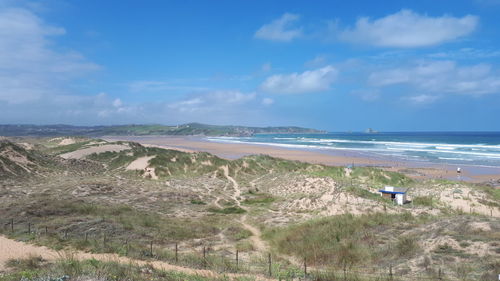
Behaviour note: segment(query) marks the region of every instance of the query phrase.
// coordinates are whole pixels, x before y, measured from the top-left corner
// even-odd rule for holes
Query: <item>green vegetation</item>
[[[427,220],[423,217],[415,217],[408,213],[394,214],[377,213],[367,215],[355,216],[348,214],[313,220],[303,223],[282,228],[269,229],[265,232],[265,236],[277,251],[284,254],[305,258],[312,264],[318,265],[345,266],[372,262],[377,263],[382,258],[389,259],[398,257],[402,255],[412,255],[416,252],[418,247],[414,244],[407,246],[408,240],[394,241],[399,246],[394,249],[390,250],[384,245],[396,237],[377,237],[376,232],[380,233],[399,224],[403,223],[409,227],[419,224]],[[412,251],[406,253],[408,249]]]
[[[435,207],[436,203],[437,205],[437,200],[432,196],[420,196],[413,198],[413,200],[412,201],[414,205],[420,206]]]
[[[95,204],[69,198],[31,198],[27,201],[18,201],[6,206],[0,205],[0,212],[7,217],[15,218],[16,225],[14,234],[4,227],[0,230],[11,237],[24,240],[30,240],[35,237],[27,233],[27,228],[28,221],[32,226],[32,230],[40,233],[44,232],[46,226],[50,235],[44,235],[37,238],[37,243],[58,249],[70,245],[79,249],[97,252],[107,252],[124,253],[124,241],[130,241],[131,253],[137,245],[137,251],[140,255],[140,247],[145,248],[147,243],[153,240],[159,243],[170,243],[192,239],[197,239],[216,235],[221,230],[218,226],[223,225],[222,217],[213,215],[195,219],[169,217],[160,215],[155,212],[140,211],[125,205]],[[19,216],[25,206],[28,210],[23,216]],[[107,239],[107,243],[102,242]]]
[[[10,271],[6,274],[0,275],[0,281],[16,281],[21,280],[44,281],[86,280],[124,280],[147,281],[155,280],[170,281],[202,281],[209,280],[218,281],[229,280],[223,276],[219,277],[213,276],[209,277],[205,277],[198,275],[192,275],[179,272],[158,270],[149,265],[140,266],[131,264],[122,264],[114,262],[105,262],[93,259],[80,261],[69,255],[53,263],[47,263],[40,258],[36,257],[32,257],[24,260],[12,260],[8,263]],[[242,278],[235,278],[235,280],[253,280],[253,278]]]
[[[249,194],[252,195],[252,196],[243,200],[242,204],[249,205],[267,205],[272,203],[277,199],[268,194],[259,193],[255,193],[253,194]]]
[[[368,167],[354,167],[352,173],[351,177],[356,178],[363,178],[372,183],[376,186],[390,185],[399,186],[404,186],[414,182],[413,180],[403,174],[395,172],[387,171],[378,168]]]
[[[196,199],[192,199],[190,202],[192,203],[190,204],[201,205],[206,205],[207,203],[201,200]]]
[[[81,126],[59,125],[0,125],[0,135],[9,136],[65,136],[69,135],[92,136],[121,135],[199,135],[216,136],[239,135],[268,134],[285,133],[289,134],[300,133],[304,134],[319,133],[324,133],[326,132],[312,129],[297,127],[257,127],[235,126],[221,126],[196,123],[191,123],[175,126],[170,126],[154,124],[150,125],[130,125],[108,126]]]
[[[213,207],[212,208],[208,208],[209,213],[210,212],[222,214],[241,214],[246,212],[245,210],[239,207],[233,206],[229,207],[223,208],[222,209]]]

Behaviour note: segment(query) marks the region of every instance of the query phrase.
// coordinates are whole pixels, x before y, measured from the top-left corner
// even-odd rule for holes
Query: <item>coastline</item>
[[[189,152],[207,152],[228,159],[234,159],[253,154],[263,154],[283,159],[335,166],[345,166],[349,165],[360,166],[372,166],[403,173],[410,177],[417,179],[439,179],[460,180],[472,182],[495,182],[500,185],[500,168],[469,165],[461,165],[462,171],[459,178],[456,172],[457,165],[404,160],[393,157],[377,157],[357,151],[323,151],[319,149],[303,149],[283,147],[263,144],[235,143],[227,143],[210,141],[201,136],[104,136],[103,139],[110,141],[128,141],[137,142],[147,146],[152,146]]]

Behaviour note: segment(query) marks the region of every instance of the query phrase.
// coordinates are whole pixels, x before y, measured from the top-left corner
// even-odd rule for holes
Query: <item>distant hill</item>
[[[155,125],[127,125],[105,126],[82,126],[60,125],[0,125],[0,135],[5,136],[65,136],[69,135],[90,136],[119,135],[195,135],[218,136],[250,136],[256,134],[289,134],[308,133],[313,134],[326,132],[313,129],[290,126],[276,127],[257,127],[235,126],[227,126],[211,125],[196,123],[189,123],[177,126]]]

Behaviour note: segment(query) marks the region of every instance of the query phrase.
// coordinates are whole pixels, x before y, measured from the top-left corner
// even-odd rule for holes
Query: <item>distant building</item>
[[[399,205],[402,205],[407,202],[407,194],[408,188],[397,187],[389,186],[385,186],[384,188],[379,190],[379,191],[384,198],[386,198],[390,199]]]

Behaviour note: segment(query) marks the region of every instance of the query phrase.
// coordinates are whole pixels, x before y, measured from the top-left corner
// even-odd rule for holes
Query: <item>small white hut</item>
[[[379,190],[379,191],[383,197],[390,199],[399,205],[402,205],[407,202],[407,194],[408,188],[397,187],[389,186],[385,186],[384,188]]]

